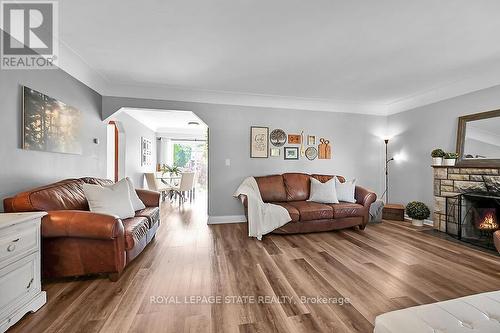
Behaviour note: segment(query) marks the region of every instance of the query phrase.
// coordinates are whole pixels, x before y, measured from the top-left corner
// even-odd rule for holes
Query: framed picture
[[[299,151],[298,147],[285,147],[284,150],[284,159],[287,160],[298,160],[299,158]]]
[[[152,164],[152,140],[149,139],[144,137],[141,137],[141,166],[148,166]]]
[[[72,154],[82,154],[82,140],[81,125],[82,121],[80,111],[74,107],[67,105],[60,101],[28,87],[23,86],[23,149],[50,152]]]
[[[268,158],[269,150],[269,127],[262,127],[252,126],[250,133],[250,158]]]
[[[316,140],[315,136],[311,135],[308,135],[307,142],[308,145],[311,146],[316,145]]]
[[[272,144],[277,147],[281,147],[282,146],[286,143],[287,139],[287,136],[285,132],[281,129],[274,129],[270,134],[270,138],[271,144]]]
[[[301,135],[297,134],[289,134],[288,137],[288,143],[291,144],[300,144],[301,142]]]
[[[281,149],[279,148],[270,148],[270,156],[273,157],[279,157],[280,155],[280,153]]]

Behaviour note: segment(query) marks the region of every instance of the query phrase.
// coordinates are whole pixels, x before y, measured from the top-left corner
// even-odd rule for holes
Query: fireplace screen
[[[448,197],[446,201],[446,232],[460,240],[479,246],[494,250],[493,233],[500,228],[499,222],[500,206],[500,196],[497,194],[473,193],[465,193],[452,197]]]

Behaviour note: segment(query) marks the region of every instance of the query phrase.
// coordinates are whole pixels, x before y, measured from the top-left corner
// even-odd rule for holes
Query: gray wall
[[[124,175],[131,178],[136,188],[145,188],[144,179],[144,173],[155,171],[156,161],[156,136],[154,131],[145,126],[129,115],[123,112],[111,118],[114,120],[118,121],[122,124],[125,134],[125,166]],[[152,149],[153,154],[152,163],[150,166],[141,166],[141,137],[145,137],[151,140],[153,144]]]
[[[384,131],[386,124],[386,117],[371,116],[354,114],[303,111],[194,103],[110,97],[103,97],[103,117],[108,117],[122,107],[143,107],[147,108],[194,111],[209,127],[209,215],[214,216],[239,215],[243,213],[241,204],[231,196],[244,177],[297,171],[344,175],[349,178],[357,178],[360,184],[381,193],[382,183],[383,144],[378,135]],[[263,159],[251,159],[249,149],[249,133],[251,125],[283,129],[289,133],[299,133],[303,129],[306,134],[316,135],[317,139],[324,136],[332,142],[333,160],[314,160],[284,161],[283,157]],[[225,161],[228,157],[231,161],[231,167],[225,166]]]
[[[71,177],[92,176],[105,177],[106,169],[106,129],[101,120],[101,96],[97,93],[64,72],[60,70],[2,70],[0,74],[0,130],[2,141],[0,145],[0,202],[0,210],[3,210],[3,199],[26,189]],[[57,99],[80,110],[82,114],[83,155],[76,155],[22,150],[22,85],[25,85]],[[97,138],[101,141],[99,145],[93,144],[93,138]]]
[[[429,207],[433,207],[433,194],[431,161],[430,152],[435,148],[441,148],[447,151],[456,151],[456,135],[459,116],[497,109],[500,109],[500,85],[492,88],[482,90],[397,114],[388,117],[389,132],[395,136],[390,142],[390,148],[392,152],[406,154],[406,160],[391,165],[390,172],[390,201],[395,202],[406,203],[413,200],[424,201]]]

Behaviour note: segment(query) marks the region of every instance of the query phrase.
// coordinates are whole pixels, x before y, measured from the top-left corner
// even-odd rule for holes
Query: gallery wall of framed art
[[[282,128],[275,128],[270,131],[269,127],[261,126],[250,126],[250,158],[275,158],[283,156],[283,160],[294,160],[305,159],[311,161],[318,159],[323,160],[330,160],[332,157],[332,150],[330,140],[326,138],[317,136],[316,134],[305,134],[305,130],[285,132]]]

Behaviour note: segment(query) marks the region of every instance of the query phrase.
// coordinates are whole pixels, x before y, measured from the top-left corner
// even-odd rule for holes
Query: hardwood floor
[[[378,314],[415,305],[439,301],[476,293],[500,289],[500,258],[428,235],[406,223],[386,221],[377,225],[370,225],[363,231],[348,230],[337,232],[285,236],[271,235],[264,238],[262,242],[246,237],[246,224],[207,225],[203,209],[189,209],[189,204],[182,212],[165,204],[162,208],[162,223],[155,241],[127,268],[118,282],[114,283],[104,278],[92,278],[45,282],[42,288],[47,291],[48,303],[36,313],[25,316],[11,331],[16,332],[281,332],[372,332],[374,319]],[[202,303],[192,304],[190,296],[220,296],[222,304],[207,304],[210,299],[201,299]],[[286,296],[267,302],[258,296]],[[232,296],[253,296],[255,300],[241,298],[233,300]],[[337,303],[347,297],[350,302],[342,305]],[[319,303],[318,298],[328,298],[326,304]],[[240,304],[225,304],[225,301],[234,301]],[[310,297],[306,303],[302,297]]]

